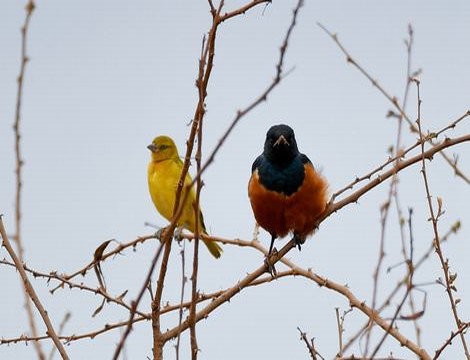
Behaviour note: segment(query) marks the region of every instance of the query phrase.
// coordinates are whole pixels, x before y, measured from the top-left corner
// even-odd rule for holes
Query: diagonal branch
[[[449,147],[462,143],[470,141],[470,134],[455,138],[447,138],[441,142],[436,144],[422,154],[419,154],[406,160],[401,161],[393,168],[383,173],[377,175],[377,177],[371,180],[353,193],[341,200],[334,203],[330,203],[324,214],[319,218],[318,223],[321,223],[322,221],[333,213],[339,210],[349,204],[357,202],[360,197],[392,176],[397,172],[402,170],[420,161],[424,155],[424,159],[431,159],[436,154]],[[422,141],[426,141],[425,137]]]
[[[57,335],[46,311],[39,299],[32,285],[27,276],[22,263],[20,259],[15,252],[9,240],[4,227],[2,216],[0,214],[0,232],[2,239],[2,244],[6,249],[15,264],[16,267],[23,282],[25,291],[28,296],[34,304],[39,312],[45,324],[47,329],[47,333],[54,343],[61,356],[64,360],[68,360],[69,358],[64,348]]]

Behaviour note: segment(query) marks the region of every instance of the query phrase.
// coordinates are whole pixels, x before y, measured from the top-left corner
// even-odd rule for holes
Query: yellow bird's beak
[[[147,148],[152,152],[156,152],[157,148],[153,143],[147,146]]]

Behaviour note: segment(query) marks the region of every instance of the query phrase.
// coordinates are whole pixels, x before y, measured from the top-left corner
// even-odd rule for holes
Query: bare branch
[[[440,261],[444,275],[446,292],[447,292],[453,315],[457,328],[460,328],[462,322],[458,314],[457,307],[453,294],[455,289],[454,281],[457,274],[450,274],[448,259],[445,259],[441,248],[438,227],[438,220],[442,213],[442,200],[438,199],[438,209],[436,215],[434,208],[427,175],[426,162],[426,158],[424,148],[423,137],[421,127],[421,105],[422,101],[420,97],[420,81],[417,79],[413,79],[417,86],[418,104],[418,114],[416,122],[417,124],[421,142],[421,161],[422,167],[421,172],[423,179],[426,195],[432,225],[434,234],[434,243],[435,249]],[[470,360],[470,355],[464,334],[460,332],[460,337],[466,358]]]
[[[28,278],[21,261],[15,252],[7,236],[4,226],[2,217],[0,214],[0,233],[2,237],[2,244],[6,249],[15,264],[24,285],[24,289],[36,307],[40,314],[45,324],[47,329],[47,333],[50,337],[58,350],[60,354],[63,359],[68,360],[69,358],[65,350],[56,333],[47,313]]]
[[[19,74],[17,80],[18,84],[17,91],[14,123],[13,127],[15,138],[15,160],[16,166],[15,170],[16,180],[15,211],[15,234],[13,238],[16,244],[18,251],[18,256],[21,263],[24,263],[24,250],[22,240],[21,224],[22,212],[22,188],[23,184],[22,173],[24,162],[22,158],[21,147],[21,135],[20,131],[21,113],[26,66],[29,61],[29,57],[27,53],[27,44],[29,27],[32,15],[35,8],[35,4],[33,0],[29,0],[25,7],[26,13],[24,23],[21,29],[21,61]],[[26,310],[31,331],[33,337],[37,336],[38,332],[30,297],[24,289],[24,294]],[[33,342],[37,355],[40,360],[45,360],[46,356],[39,342]]]

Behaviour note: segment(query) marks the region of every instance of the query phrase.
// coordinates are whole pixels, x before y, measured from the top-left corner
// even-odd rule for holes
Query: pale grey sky
[[[168,223],[156,213],[147,191],[146,168],[149,156],[146,146],[157,134],[171,135],[183,153],[198,95],[194,85],[202,39],[211,22],[207,1],[55,1],[39,2],[31,20],[28,53],[31,59],[26,71],[21,127],[24,163],[23,226],[27,265],[41,271],[73,272],[91,260],[95,247],[111,237],[122,243],[152,232],[146,221],[162,226]],[[252,161],[261,152],[266,131],[272,125],[282,122],[294,127],[299,147],[325,174],[333,192],[384,162],[396,136],[396,120],[384,117],[392,105],[349,63],[330,38],[315,23],[320,22],[338,35],[349,51],[390,93],[402,100],[406,79],[406,53],[404,43],[409,22],[414,27],[413,69],[422,68],[421,80],[423,129],[440,129],[470,109],[470,2],[388,1],[307,1],[300,14],[286,55],[286,69],[296,67],[265,102],[241,121],[205,175],[201,202],[209,232],[220,237],[252,239],[254,220],[246,193]],[[197,326],[201,359],[309,359],[306,348],[299,340],[297,325],[315,339],[319,352],[330,360],[337,352],[335,306],[345,311],[349,306],[342,296],[298,278],[289,278],[244,291]],[[276,1],[223,24],[219,31],[214,68],[208,93],[203,152],[208,155],[237,112],[258,96],[274,76],[279,47],[289,24],[295,1]],[[288,257],[330,279],[348,285],[357,296],[370,303],[373,270],[376,263],[380,236],[380,210],[389,190],[388,181],[360,200],[328,218],[301,251],[291,251]],[[14,179],[13,124],[24,2],[3,1],[0,6],[0,211],[10,234],[14,223]],[[428,167],[432,194],[443,197],[446,213],[439,224],[443,233],[459,218],[463,228],[444,249],[458,280],[459,309],[464,318],[470,313],[469,224],[469,187],[453,173],[438,155]],[[109,303],[95,319],[91,315],[102,299],[87,293],[65,289],[50,295],[45,281],[32,281],[56,325],[67,311],[73,312],[65,334],[82,333],[128,317],[124,311]],[[224,246],[224,256],[217,262],[204,251],[201,255],[199,287],[204,293],[229,287],[262,263],[262,256],[251,249]],[[103,265],[110,292],[117,295],[129,288],[127,299],[133,299],[140,288],[156,244],[149,242]],[[431,244],[432,234],[419,165],[412,167],[399,176],[402,208],[414,208],[415,254],[421,254]],[[0,266],[3,293],[0,314],[0,337],[11,338],[28,331],[18,275],[8,267]],[[454,329],[444,288],[429,285],[426,314],[421,321],[423,346],[432,353]],[[66,348],[72,358],[110,359],[121,334],[117,330],[92,340],[76,341]],[[130,360],[151,356],[151,324],[136,324],[125,349]],[[401,260],[396,213],[392,209],[388,228],[385,267]],[[180,289],[180,259],[174,250],[163,300],[177,302]],[[34,359],[32,345],[0,346],[0,359]],[[443,274],[435,254],[416,275],[416,282],[432,282]],[[382,277],[380,292],[382,296],[395,285],[403,268]],[[345,338],[366,320],[357,310],[347,318]],[[460,167],[469,175],[468,145],[462,145],[448,152],[460,152]],[[414,358],[390,339],[384,348],[403,358]],[[407,109],[412,119],[416,117],[416,91],[412,88]],[[456,359],[463,353],[457,340],[443,358]],[[470,132],[468,121],[446,134],[452,137]],[[405,130],[402,143],[409,147],[417,138]],[[411,324],[399,322],[400,329],[414,339]],[[260,241],[269,246],[269,235],[261,230]],[[175,357],[171,343],[165,348],[169,359]],[[182,347],[182,358],[189,357],[186,339]],[[175,324],[175,317],[164,318],[169,328]],[[93,273],[83,281],[96,286]],[[149,309],[148,297],[142,303],[144,311]],[[0,258],[9,257],[2,247]]]

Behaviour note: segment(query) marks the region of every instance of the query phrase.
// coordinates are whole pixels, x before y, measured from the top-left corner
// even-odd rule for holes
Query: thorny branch
[[[24,285],[25,292],[37,309],[47,329],[47,334],[52,340],[57,349],[64,360],[68,360],[69,358],[61,342],[60,341],[56,332],[47,313],[28,278],[20,258],[16,254],[9,240],[4,227],[2,216],[0,214],[0,232],[2,239],[2,246],[4,246],[12,259]]]
[[[19,74],[17,80],[18,84],[17,91],[14,124],[13,126],[15,138],[15,157],[16,169],[15,167],[16,183],[15,210],[15,234],[13,238],[16,244],[18,251],[18,256],[21,263],[24,263],[24,250],[22,240],[21,224],[22,210],[22,188],[23,184],[22,175],[22,169],[24,162],[22,158],[20,125],[21,117],[21,110],[23,98],[23,91],[26,67],[29,60],[27,52],[27,44],[29,27],[32,15],[35,8],[35,4],[33,0],[29,0],[25,7],[26,14],[24,23],[21,29],[21,61]],[[29,324],[33,337],[38,335],[37,327],[30,298],[24,289],[25,303]],[[46,356],[39,342],[33,342],[34,347],[40,360],[45,360]]]
[[[200,206],[200,194],[202,187],[201,177],[198,178],[196,185],[196,198],[194,215],[195,219],[194,247],[193,262],[193,268],[191,280],[192,281],[191,302],[189,317],[190,321],[190,332],[191,354],[191,360],[197,360],[198,348],[196,333],[196,323],[195,319],[196,315],[197,299],[198,260],[199,258],[199,238],[201,230],[199,227],[200,219],[199,221],[200,216],[199,212]],[[201,119],[200,125],[198,131],[198,146],[196,154],[197,171],[201,171],[201,163],[202,151],[203,119]]]

